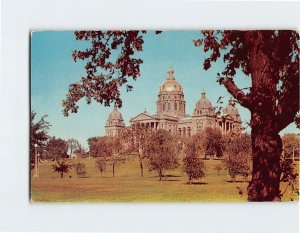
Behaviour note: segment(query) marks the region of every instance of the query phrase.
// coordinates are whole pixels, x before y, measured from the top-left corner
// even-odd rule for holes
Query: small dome
[[[210,101],[206,98],[206,94],[204,90],[203,90],[201,94],[202,95],[200,99],[196,104],[196,110],[205,109],[211,109],[212,107],[212,105]]]
[[[205,93],[204,89],[201,94],[202,95],[200,99],[196,104],[193,115],[196,116],[201,116],[206,115],[213,116],[215,113],[215,111],[213,107],[212,106],[211,102],[207,99]]]
[[[223,114],[232,116],[233,117],[238,120],[239,118],[240,120],[240,116],[238,110],[234,105],[234,102],[231,96],[228,104],[223,111]]]
[[[114,109],[110,114],[106,124],[109,125],[124,125],[124,121],[122,116],[120,112],[118,110],[116,106],[115,104]]]
[[[167,79],[160,87],[160,91],[170,92],[175,91],[182,92],[183,90],[181,85],[176,81],[174,75],[173,77],[174,71],[172,67],[170,67],[170,69],[168,71],[168,75]]]

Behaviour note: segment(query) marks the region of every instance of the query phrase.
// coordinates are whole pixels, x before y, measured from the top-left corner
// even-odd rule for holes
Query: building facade
[[[130,119],[130,124],[139,123],[153,129],[163,129],[169,131],[174,134],[185,136],[190,136],[201,132],[208,127],[220,129],[223,134],[226,134],[232,131],[239,132],[241,131],[241,119],[238,110],[234,104],[234,102],[231,97],[227,105],[223,110],[223,114],[218,114],[207,97],[204,89],[201,94],[201,98],[197,101],[192,115],[186,114],[186,105],[183,88],[175,79],[174,74],[174,70],[170,67],[167,78],[163,84],[159,87],[158,98],[156,102],[157,108],[156,114],[152,115],[145,111]],[[122,116],[115,107],[115,109],[110,115],[105,127],[107,136],[116,134],[119,129],[125,126]]]

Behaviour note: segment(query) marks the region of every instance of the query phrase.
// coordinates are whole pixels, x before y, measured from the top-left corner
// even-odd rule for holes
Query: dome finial
[[[201,94],[203,99],[204,98],[205,98],[206,93],[204,89],[203,88]]]
[[[171,65],[168,71],[168,78],[166,79],[174,79],[173,73],[174,75],[174,71]]]
[[[229,105],[234,105],[234,102],[232,96],[230,96],[229,103]]]

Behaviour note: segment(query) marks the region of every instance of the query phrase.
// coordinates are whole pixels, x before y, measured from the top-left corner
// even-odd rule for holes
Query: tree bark
[[[115,178],[115,164],[113,162],[112,166],[113,170],[113,178]]]
[[[275,132],[271,129],[267,130],[262,127],[252,127],[252,148],[253,162],[252,179],[249,184],[248,189],[248,201],[280,201],[280,178],[281,174],[280,161],[280,157],[282,150],[282,142],[280,136]]]

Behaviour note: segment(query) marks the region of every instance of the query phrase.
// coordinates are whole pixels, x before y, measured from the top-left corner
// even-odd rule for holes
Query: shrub
[[[86,171],[86,167],[84,163],[80,162],[79,162],[74,165],[76,170],[76,174],[79,176],[80,176],[84,177],[87,173]]]

